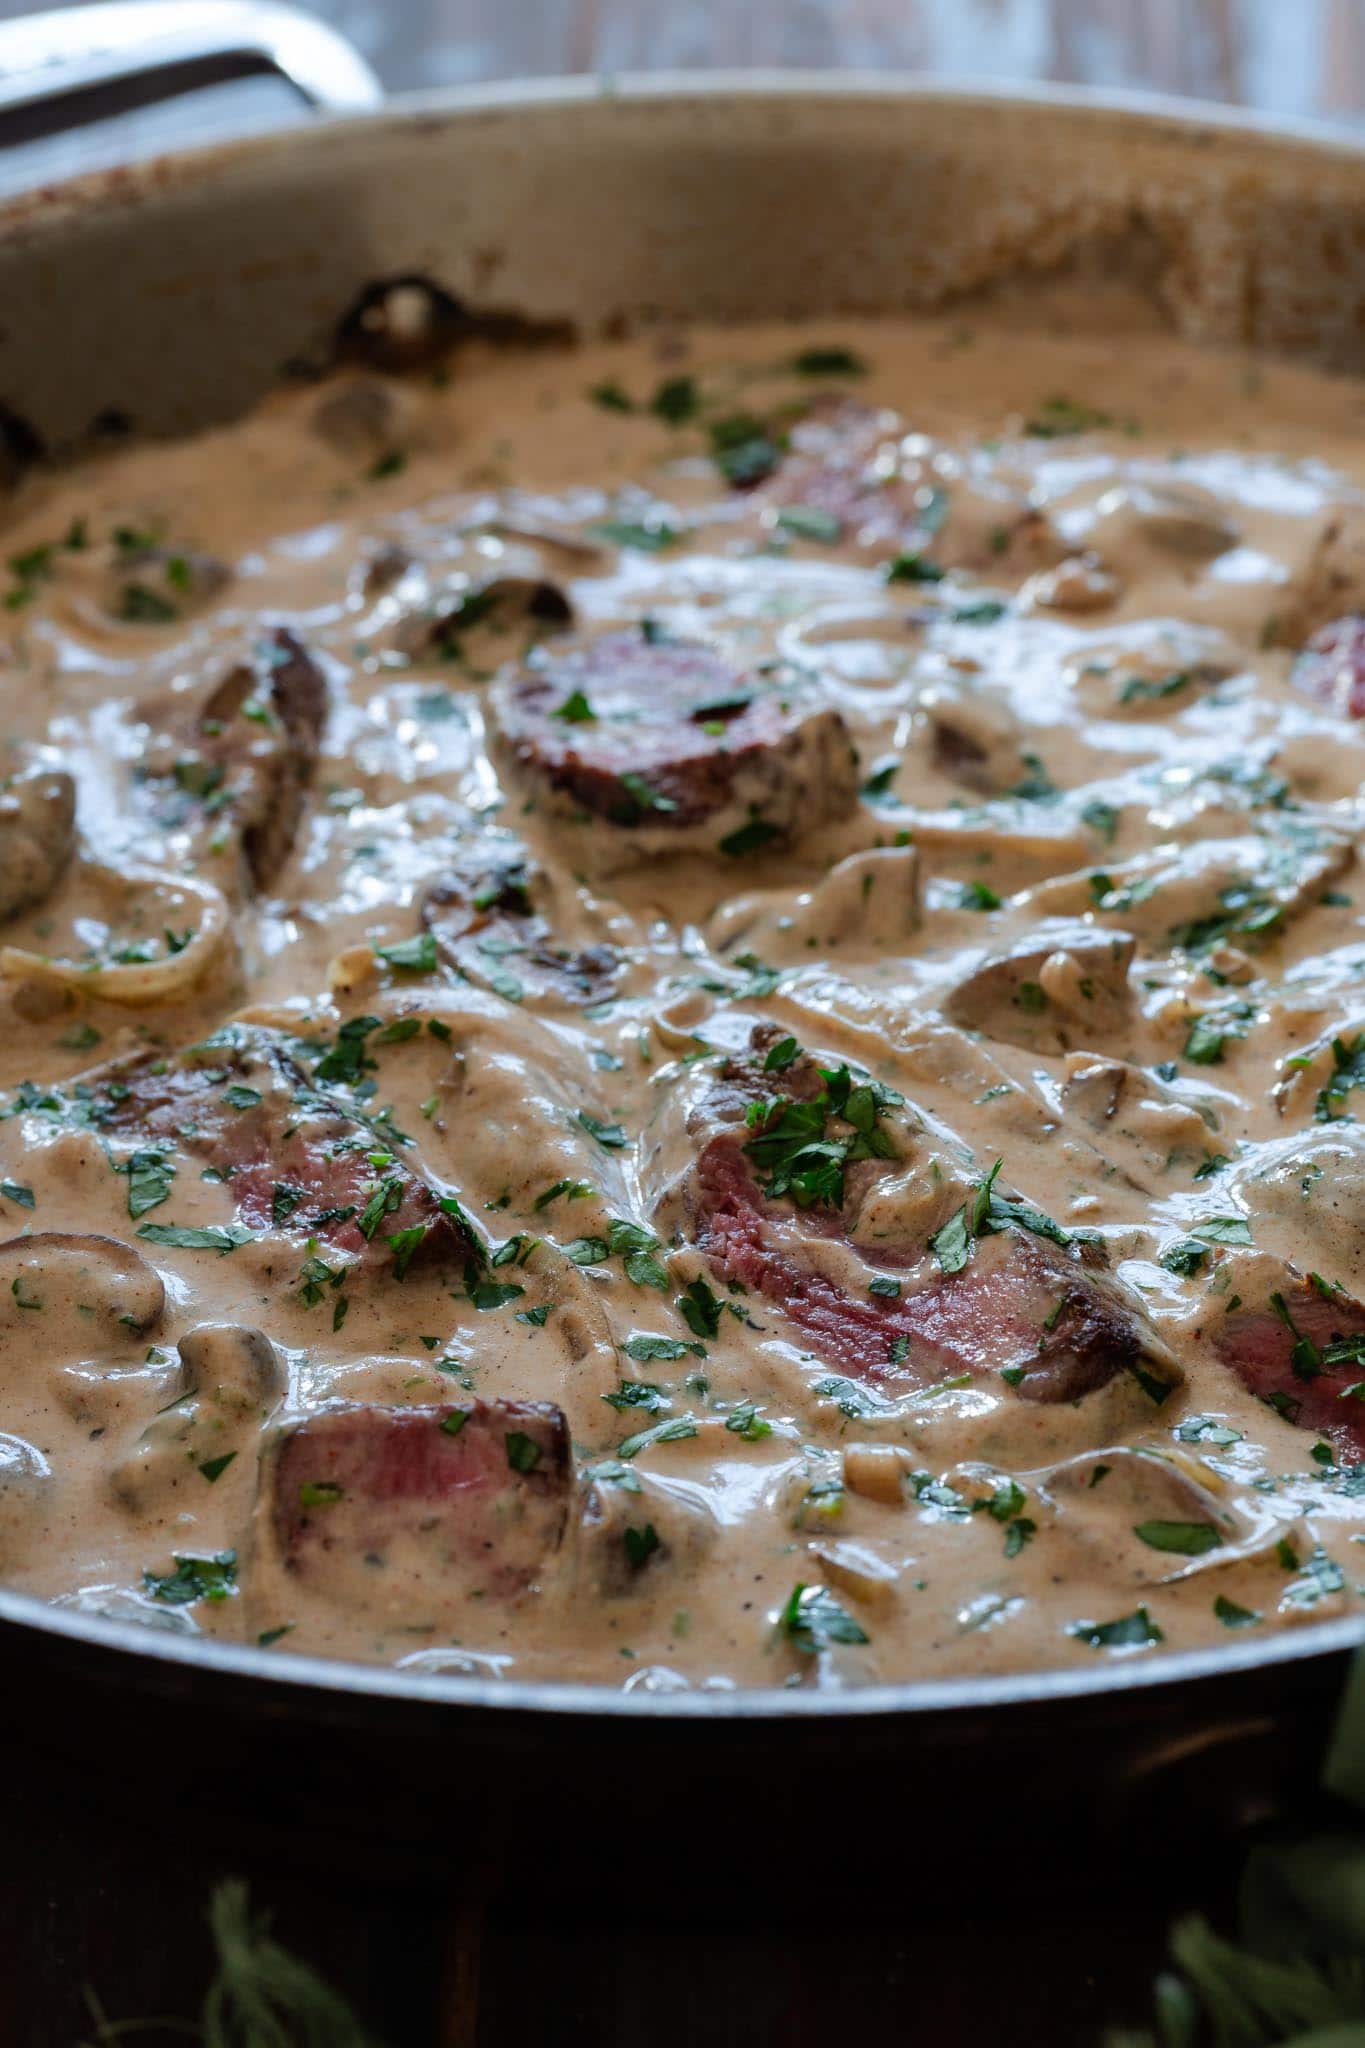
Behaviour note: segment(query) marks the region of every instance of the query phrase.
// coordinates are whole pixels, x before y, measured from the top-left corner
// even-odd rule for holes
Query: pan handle
[[[70,7],[0,23],[0,149],[78,128],[210,86],[268,74],[285,81],[311,110],[335,112],[373,108],[383,94],[374,72],[344,38],[309,13],[269,0],[105,0],[105,4]]]

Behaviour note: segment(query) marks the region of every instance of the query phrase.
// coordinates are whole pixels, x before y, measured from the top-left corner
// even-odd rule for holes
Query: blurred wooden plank
[[[1045,79],[1186,94],[1292,115],[1365,118],[1365,0],[305,0],[375,61],[390,90],[425,88],[520,76],[735,67],[905,69],[1024,83]],[[0,18],[29,11],[33,0],[0,0]]]
[[[1360,0],[951,0],[693,0],[539,0],[519,6],[496,0],[312,0],[312,4],[364,47],[393,87],[428,86],[510,76],[733,67],[907,69],[1025,83],[1045,79],[1192,95],[1284,113],[1340,117],[1365,113],[1365,4]],[[0,12],[13,11],[19,0],[0,0]]]

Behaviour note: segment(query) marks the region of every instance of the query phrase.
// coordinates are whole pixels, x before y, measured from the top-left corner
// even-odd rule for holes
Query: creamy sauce
[[[1004,317],[696,333],[554,352],[466,348],[443,379],[289,389],[234,428],[28,480],[9,507],[3,765],[75,779],[76,852],[5,925],[0,1201],[11,1244],[1,1249],[0,1570],[9,1585],[92,1612],[335,1655],[639,1686],[865,1681],[1073,1664],[1293,1625],[1353,1608],[1365,1516],[1349,1365],[1362,1212],[1365,964],[1355,851],[1365,750],[1358,725],[1290,678],[1296,646],[1354,606],[1352,536],[1365,533],[1365,399],[1354,384],[1192,351],[1158,334],[1081,336]],[[609,634],[705,646],[798,735],[750,793],[686,826],[646,771],[614,819],[538,781],[513,745],[517,678],[554,684],[543,732],[596,744],[601,668],[554,666]],[[509,1541],[535,1553],[506,1583],[461,1555],[441,1489],[360,1510],[283,1455],[300,1418],[372,1405],[449,1416],[500,1400],[558,1405],[572,1471],[543,1531],[512,1485]],[[140,1129],[110,1062],[194,1046],[242,1017],[355,1115],[349,1223],[290,1178],[286,1113],[263,1218],[195,1119]],[[871,1158],[832,1106],[836,1199],[757,1198],[774,1256],[888,1320],[884,1359],[859,1368],[759,1283],[737,1292],[696,1182],[698,1152],[718,1130],[761,1182],[773,1167],[749,1147],[805,1059],[879,1084]],[[924,1290],[995,1327],[993,1275],[1034,1254],[1060,1283],[1036,1348],[1092,1288],[1108,1307],[1077,1398],[1028,1398],[1028,1367],[950,1369],[894,1320]],[[238,662],[255,660],[254,737],[280,742],[261,637],[287,626],[325,674],[326,720],[291,847],[283,784],[246,853],[240,760],[202,704]],[[454,1235],[433,1257],[384,1249],[402,1171],[445,1200]],[[266,1333],[220,1372],[178,1346],[204,1323]],[[488,861],[528,865],[500,906],[449,882]],[[690,721],[719,747],[746,696]],[[552,584],[556,598],[476,594],[505,577]],[[543,1456],[529,1424],[506,1438],[508,1467]],[[47,1233],[97,1233],[139,1253],[54,1245]],[[250,1118],[270,1091],[255,1067],[235,1087]]]

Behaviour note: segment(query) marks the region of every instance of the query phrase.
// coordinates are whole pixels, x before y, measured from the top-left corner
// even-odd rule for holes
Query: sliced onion
[[[229,932],[229,908],[222,891],[208,881],[136,866],[121,870],[92,866],[87,870],[103,887],[125,890],[141,886],[164,889],[181,898],[191,897],[199,904],[199,918],[193,936],[181,952],[154,961],[100,965],[53,957],[11,945],[0,949],[0,975],[14,979],[34,981],[133,1007],[185,999],[215,961]]]

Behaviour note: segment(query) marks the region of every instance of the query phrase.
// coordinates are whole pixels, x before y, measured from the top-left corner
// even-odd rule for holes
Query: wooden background
[[[1019,82],[1045,79],[1196,95],[1287,115],[1359,120],[1365,107],[1365,0],[298,0],[348,35],[374,64],[391,92],[519,76],[670,68],[851,66],[875,70],[914,69]],[[32,0],[0,0],[0,20],[32,11]]]
[[[360,45],[393,91],[521,75],[670,68],[855,66],[876,70],[914,68],[1016,81],[1051,79],[1191,94],[1292,115],[1358,119],[1365,104],[1365,0],[312,0],[315,9]]]

